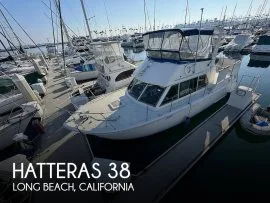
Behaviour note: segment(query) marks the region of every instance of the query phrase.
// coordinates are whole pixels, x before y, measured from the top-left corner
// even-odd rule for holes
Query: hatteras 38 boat
[[[216,60],[217,51],[219,44],[213,46],[212,42],[213,34],[213,30],[201,29],[168,29],[145,33],[143,36],[147,55],[146,59],[141,66],[136,69],[134,73],[134,78],[127,88],[123,88],[95,99],[82,106],[72,115],[65,121],[64,126],[69,129],[87,134],[94,135],[104,138],[120,140],[127,139],[133,139],[151,135],[167,129],[179,124],[187,119],[192,117],[224,97],[236,87],[238,70],[240,65],[240,61],[228,59]]]

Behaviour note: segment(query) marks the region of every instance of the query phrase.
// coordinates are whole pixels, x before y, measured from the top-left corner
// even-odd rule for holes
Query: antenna
[[[187,21],[186,23],[187,19],[188,8],[188,4],[189,6],[188,0],[186,1],[186,5],[185,18],[184,27],[186,27]]]

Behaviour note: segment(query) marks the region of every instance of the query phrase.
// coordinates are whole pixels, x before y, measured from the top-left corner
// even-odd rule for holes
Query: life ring
[[[246,95],[246,91],[244,90],[238,89],[236,92],[237,95],[240,96],[245,96]]]
[[[185,67],[185,73],[186,75],[190,75],[192,72],[192,70],[194,66],[192,65],[188,65],[186,66]]]

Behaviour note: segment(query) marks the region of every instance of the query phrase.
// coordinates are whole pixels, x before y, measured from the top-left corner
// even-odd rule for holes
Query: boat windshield
[[[182,31],[175,29],[177,30],[169,30],[152,32],[144,34],[144,43],[148,57],[153,58],[159,59],[180,60],[189,60],[197,58],[198,59],[210,59],[213,49],[212,43],[212,39],[213,35],[210,31],[203,31],[193,30],[186,32]]]
[[[94,52],[95,58],[96,58],[98,62],[99,60],[106,63],[107,64],[112,63],[120,59],[122,59],[123,55],[123,54],[120,48],[120,43],[116,42],[101,42],[103,43],[99,43],[93,44],[94,48]]]
[[[266,36],[261,36],[258,41],[257,45],[270,45],[270,36],[264,35]]]
[[[11,79],[5,78],[6,79],[2,78],[0,80],[0,94],[5,94],[17,89],[17,88]]]
[[[149,84],[143,82],[137,79],[134,79],[131,83],[128,88],[128,93],[134,98],[139,101],[152,106],[156,106],[162,95],[165,89],[166,88],[161,87],[157,85]]]

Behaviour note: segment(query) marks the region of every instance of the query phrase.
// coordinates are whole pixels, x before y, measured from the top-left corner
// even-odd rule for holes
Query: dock
[[[114,202],[159,202],[173,186],[185,175],[216,142],[225,135],[225,134],[241,117],[251,106],[258,99],[260,95],[256,94],[252,89],[241,86],[232,93],[228,102],[215,113],[203,122],[159,157],[140,174],[133,182],[133,184],[135,191],[130,193],[123,192],[116,195]]]

